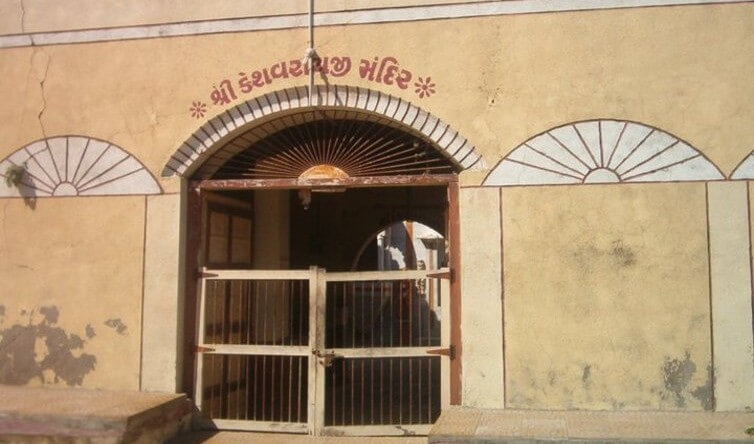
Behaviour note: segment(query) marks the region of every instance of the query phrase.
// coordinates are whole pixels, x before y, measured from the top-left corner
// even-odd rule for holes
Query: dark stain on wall
[[[691,392],[692,396],[700,401],[704,410],[711,411],[714,409],[714,398],[713,394],[714,378],[712,365],[707,365],[707,378],[704,384],[698,387]]]
[[[586,365],[583,367],[582,378],[582,382],[585,388],[588,388],[591,384],[591,365]]]
[[[585,271],[589,271],[594,260],[603,254],[603,252],[597,248],[590,242],[589,242],[584,245],[578,245],[575,251],[572,253],[574,258],[581,268],[585,270]]]
[[[666,358],[662,368],[663,377],[665,388],[674,398],[676,406],[681,408],[686,407],[686,400],[683,395],[683,391],[685,390],[697,368],[695,363],[690,358],[690,353],[687,351],[683,360]]]
[[[4,305],[0,305],[0,316],[4,316],[5,312],[5,307]]]
[[[104,326],[105,325],[116,330],[117,333],[121,335],[127,335],[127,326],[122,322],[120,318],[112,318],[114,319],[109,319],[104,322]]]
[[[87,324],[85,328],[85,333],[87,338],[91,339],[96,336],[96,334],[94,328],[90,325],[92,324]]]
[[[78,357],[73,355],[73,350],[83,350],[85,342],[80,336],[68,333],[56,325],[60,310],[55,306],[47,306],[38,310],[45,318],[37,324],[31,323],[32,311],[28,325],[16,324],[0,331],[0,384],[23,385],[36,378],[44,382],[43,371],[52,370],[55,382],[64,381],[68,386],[82,385],[84,377],[96,367],[96,356],[82,352]],[[39,361],[35,351],[37,340],[43,340],[48,352]]]
[[[631,248],[624,245],[623,240],[617,240],[612,242],[612,248],[609,254],[616,259],[621,266],[628,267],[635,265],[636,261],[635,253]]]
[[[596,246],[590,241],[578,247],[573,253],[574,259],[578,262],[580,267],[586,271],[593,271],[593,265],[594,261],[608,259],[614,262],[621,267],[633,267],[637,262],[636,254],[634,250],[628,246],[620,239],[612,241],[610,247],[604,248]]]
[[[57,323],[59,316],[59,309],[55,306],[45,306],[40,308],[40,313],[44,316],[47,323],[52,324]]]

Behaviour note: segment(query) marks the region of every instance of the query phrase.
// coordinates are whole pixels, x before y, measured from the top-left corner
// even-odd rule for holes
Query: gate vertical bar
[[[448,235],[450,243],[450,289],[445,305],[450,305],[449,322],[445,322],[450,331],[450,343],[455,349],[455,356],[451,357],[450,370],[451,374],[450,383],[450,404],[455,405],[460,405],[462,401],[462,388],[461,384],[462,364],[461,316],[462,308],[460,281],[461,266],[460,241],[459,187],[457,180],[448,184],[448,214],[447,218],[448,228]]]
[[[205,314],[206,294],[207,280],[201,277],[199,285],[200,290],[198,303],[197,324],[197,332],[198,336],[196,344],[203,345],[205,341]],[[196,364],[195,387],[194,396],[197,406],[200,411],[202,410],[203,395],[203,391],[202,387],[203,383],[203,354],[197,346],[195,355],[196,357]]]
[[[446,279],[438,279],[440,291],[438,297],[441,302],[440,306],[441,312],[440,330],[441,344],[441,348],[447,348],[451,346],[451,329],[448,321],[450,316],[450,309],[449,305],[450,297],[450,281]],[[441,410],[447,409],[451,403],[451,374],[450,370],[451,364],[449,356],[440,356],[441,360]]]
[[[325,346],[326,303],[327,299],[326,291],[327,287],[326,274],[324,269],[317,269],[317,274],[315,291],[316,295],[316,303],[313,310],[314,318],[310,328],[315,331],[315,339],[314,346],[316,350],[320,351],[324,350]],[[325,373],[324,365],[320,365],[318,357],[312,356],[314,362],[315,368],[316,393],[315,398],[317,401],[315,407],[315,429],[317,435],[322,435],[322,431],[325,423]]]
[[[316,435],[319,427],[318,419],[316,415],[317,403],[317,388],[318,384],[317,369],[317,358],[316,353],[317,349],[318,314],[317,312],[318,304],[319,282],[320,274],[316,266],[312,266],[309,270],[309,331],[308,339],[309,347],[312,351],[308,358],[308,382],[307,386],[308,392],[307,399],[308,403],[307,418],[309,435]]]
[[[183,354],[184,358],[181,385],[188,395],[192,397],[196,378],[194,361],[198,356],[195,352],[195,345],[198,344],[197,325],[198,314],[196,311],[199,304],[199,279],[195,276],[201,266],[202,248],[201,241],[204,221],[203,216],[204,195],[199,189],[183,182],[181,186],[187,186],[186,192],[186,206],[185,211],[187,223],[186,236],[186,244],[184,252],[185,295],[183,328],[184,342]]]

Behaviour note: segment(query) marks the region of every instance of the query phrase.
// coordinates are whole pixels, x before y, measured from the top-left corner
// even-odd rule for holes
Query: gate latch
[[[444,348],[427,350],[426,353],[428,354],[435,355],[448,356],[451,360],[455,359],[456,354],[455,353],[455,348],[452,344],[448,348]]]
[[[331,367],[334,360],[343,358],[343,356],[335,354],[334,352],[324,352],[315,348],[312,352],[313,354],[322,360],[322,364],[326,367]]]
[[[452,280],[453,276],[453,269],[445,271],[434,273],[430,273],[426,275],[429,278],[436,278],[443,279]]]

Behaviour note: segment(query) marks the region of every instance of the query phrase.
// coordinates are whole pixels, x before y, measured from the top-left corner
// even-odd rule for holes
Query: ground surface
[[[197,444],[201,443],[214,444],[252,443],[275,444],[344,444],[356,442],[360,444],[427,444],[427,437],[311,437],[304,435],[240,432],[194,432],[177,437],[168,443],[173,444]]]

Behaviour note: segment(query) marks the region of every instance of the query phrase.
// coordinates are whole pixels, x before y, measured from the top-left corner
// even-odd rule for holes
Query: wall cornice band
[[[383,23],[526,14],[669,6],[749,3],[754,0],[514,0],[510,1],[487,1],[471,3],[383,8],[319,13],[315,14],[315,26],[325,26]],[[90,29],[0,35],[0,48],[86,43],[199,35],[299,28],[307,27],[308,23],[307,14],[293,14],[289,15],[204,20],[200,21]]]

